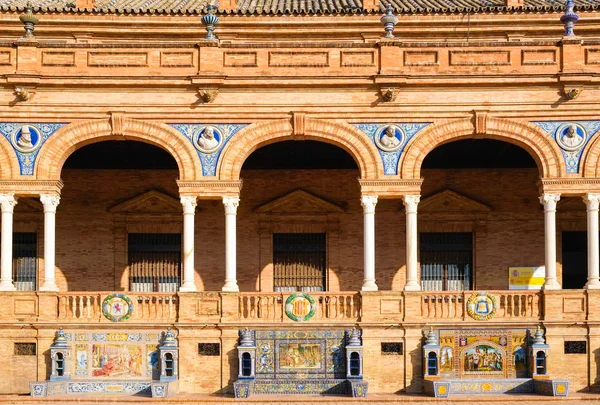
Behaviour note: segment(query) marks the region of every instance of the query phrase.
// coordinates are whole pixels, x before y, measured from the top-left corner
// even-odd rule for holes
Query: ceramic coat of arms
[[[467,302],[467,312],[470,317],[474,319],[479,321],[488,320],[495,316],[498,306],[496,297],[489,293],[485,292],[481,292],[472,294]]]
[[[291,319],[295,321],[306,321],[313,317],[317,307],[317,305],[313,297],[308,294],[304,293],[295,293],[288,297],[285,304],[285,312],[287,316]]]
[[[130,318],[133,312],[133,304],[131,299],[127,295],[123,294],[109,294],[104,300],[102,306],[102,310],[105,317],[109,320],[113,322],[119,322],[124,321]]]

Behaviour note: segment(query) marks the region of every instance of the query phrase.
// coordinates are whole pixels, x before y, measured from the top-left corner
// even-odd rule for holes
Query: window
[[[274,285],[274,291],[324,291],[326,279],[326,233],[275,233],[273,237]]]
[[[13,279],[14,285],[17,291],[36,291],[37,267],[37,233],[33,232],[15,232],[13,235]]]
[[[403,343],[401,342],[395,342],[391,343],[381,343],[381,351],[382,355],[402,355],[403,353]]]
[[[252,371],[251,356],[248,352],[242,354],[241,364],[242,366],[242,371],[241,375],[244,377],[249,377],[252,375]]]
[[[181,234],[139,234],[133,233],[128,235],[128,253],[130,292],[176,292],[180,285],[181,261]]]
[[[565,341],[564,344],[564,353],[567,354],[586,354],[587,352],[587,348],[586,341]]]
[[[587,231],[564,231],[562,234],[562,279],[563,289],[583,289],[587,281]]]
[[[36,354],[36,343],[15,343],[14,346],[14,355],[21,356],[35,356]]]
[[[420,233],[420,240],[421,283],[424,291],[457,291],[470,290],[472,286],[472,264],[473,260],[472,233]]]
[[[360,357],[358,353],[356,352],[352,352],[350,356],[350,362],[349,360],[350,368],[350,375],[353,376],[360,376]]]
[[[218,343],[199,343],[198,346],[198,353],[199,355],[210,356],[220,356],[220,344]]]

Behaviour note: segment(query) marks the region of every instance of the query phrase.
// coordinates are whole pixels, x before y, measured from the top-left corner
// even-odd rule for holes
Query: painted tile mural
[[[74,379],[117,379],[121,380],[159,378],[158,346],[162,331],[144,333],[110,332],[96,332],[92,333],[78,332],[66,333],[67,339],[73,348],[72,367]]]
[[[439,334],[439,341],[441,346],[440,359],[440,375],[444,378],[527,378],[527,360],[526,356],[529,338],[532,332],[527,329],[487,329],[483,330],[475,329],[440,329]]]
[[[345,378],[345,374],[344,331],[256,331],[256,344],[257,348],[256,361],[256,379],[304,379],[308,378],[321,379],[330,379]]]

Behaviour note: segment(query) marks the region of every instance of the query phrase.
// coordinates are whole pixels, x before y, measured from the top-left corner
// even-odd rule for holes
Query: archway
[[[109,120],[98,120],[75,123],[65,126],[55,133],[41,148],[36,164],[35,174],[37,179],[44,180],[59,180],[63,164],[72,153],[84,146],[98,142],[112,140],[135,140],[157,146],[168,152],[175,160],[179,169],[179,180],[194,180],[202,174],[201,165],[194,147],[185,137],[172,128],[166,125],[120,117]]]
[[[93,143],[78,149],[66,159],[60,174],[65,185],[62,191],[56,219],[56,247],[57,283],[61,291],[91,291],[175,292],[179,289],[182,263],[181,244],[182,220],[182,207],[179,201],[177,179],[179,172],[176,160],[165,150],[145,142],[113,140]]]
[[[271,121],[246,127],[235,136],[235,142],[230,142],[223,150],[217,171],[221,180],[239,180],[241,171],[245,161],[255,150],[270,144],[290,139],[318,141],[331,144],[344,150],[350,154],[358,165],[361,179],[376,179],[383,175],[382,165],[380,156],[374,144],[369,140],[367,136],[356,128],[344,122],[315,119],[306,117],[303,123],[302,134],[294,134],[294,129],[289,120]]]
[[[419,271],[422,289],[428,291],[503,290],[510,288],[511,268],[537,267],[544,266],[544,224],[537,184],[539,173],[536,161],[529,152],[515,144],[494,139],[458,139],[436,145],[422,161],[420,173],[423,177],[422,196],[418,208]],[[395,278],[401,278],[403,274],[397,274]]]
[[[538,128],[527,123],[487,117],[486,122],[485,134],[480,136],[487,138],[503,141],[517,145],[529,153],[535,161],[539,169],[539,175],[544,178],[553,177],[560,177],[566,173],[565,164],[560,151],[554,141]],[[427,128],[408,144],[401,158],[399,166],[399,174],[406,179],[419,179],[421,175],[421,167],[426,156],[435,148],[449,142],[470,138],[476,138],[472,121],[466,119],[433,125]]]

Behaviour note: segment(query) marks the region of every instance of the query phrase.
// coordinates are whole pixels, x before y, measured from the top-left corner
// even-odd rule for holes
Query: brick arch
[[[540,172],[540,176],[546,178],[559,177],[566,173],[566,167],[560,151],[553,139],[542,130],[528,123],[488,117],[486,121],[485,137],[515,144],[528,152],[534,159]],[[421,175],[421,168],[424,158],[434,149],[443,144],[462,139],[474,138],[474,128],[471,119],[464,119],[431,126],[415,136],[407,146],[401,158],[399,166],[399,173],[403,179],[419,179]]]
[[[202,174],[201,165],[195,149],[186,137],[167,125],[121,117],[113,122],[106,119],[81,122],[70,124],[57,131],[41,148],[36,164],[36,178],[43,180],[58,180],[63,166],[68,157],[79,148],[90,144],[108,140],[132,140],[148,143],[159,147],[170,153],[178,164],[180,180],[194,180]]]
[[[0,136],[0,179],[4,180],[9,179],[15,178],[20,176],[20,166],[18,160],[17,155],[11,144],[4,136]]]
[[[383,168],[380,156],[375,146],[366,135],[356,128],[344,122],[316,119],[306,117],[304,124],[304,134],[301,139],[320,141],[331,144],[342,148],[352,156],[358,165],[362,179],[378,179],[383,173]],[[299,139],[292,136],[293,130],[290,120],[283,119],[248,126],[236,134],[224,149],[219,164],[218,171],[220,180],[239,180],[242,166],[251,153],[263,146],[286,140]]]
[[[581,172],[584,177],[600,177],[600,137],[596,136],[586,147],[583,152],[581,159],[581,165],[582,169]]]

